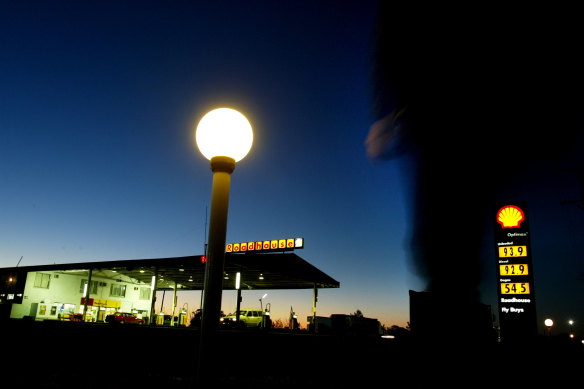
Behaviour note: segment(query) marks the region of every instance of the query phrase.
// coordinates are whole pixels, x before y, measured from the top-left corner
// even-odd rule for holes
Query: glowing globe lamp
[[[229,108],[218,108],[207,113],[200,121],[196,130],[196,142],[200,151],[206,158],[210,160],[215,157],[228,157],[238,162],[246,156],[252,146],[253,138],[252,128],[246,117],[237,111]]]
[[[552,327],[554,323],[553,324],[553,320],[549,319],[545,319],[544,323],[546,327]]]

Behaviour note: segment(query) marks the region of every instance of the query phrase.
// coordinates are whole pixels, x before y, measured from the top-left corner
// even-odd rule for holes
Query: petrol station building
[[[202,290],[204,283],[206,256],[199,256],[72,263],[6,268],[0,268],[0,320],[17,319],[26,319],[38,321],[51,320],[103,322],[108,315],[117,312],[127,312],[135,314],[151,324],[156,313],[154,309],[156,291],[180,292]],[[236,274],[239,273],[239,287],[244,290],[314,289],[313,309],[315,313],[317,290],[323,288],[338,288],[341,284],[293,252],[268,250],[254,250],[243,252],[227,252],[225,256],[223,290],[236,290]],[[185,311],[181,318],[183,325],[187,319]]]

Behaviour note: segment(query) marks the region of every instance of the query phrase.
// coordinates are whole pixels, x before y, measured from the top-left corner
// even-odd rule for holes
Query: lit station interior
[[[74,263],[5,268],[0,269],[0,320],[15,319],[25,319],[38,321],[51,320],[80,321],[103,322],[107,316],[116,312],[134,313],[148,323],[155,313],[154,307],[156,291],[174,292],[203,290],[205,271],[205,256],[187,256],[183,257]],[[319,288],[340,288],[338,282],[293,252],[256,253],[225,253],[223,290],[236,290],[236,273],[240,273],[240,290],[313,289],[315,297]],[[191,318],[183,311],[182,324]],[[316,300],[306,302],[315,306]],[[89,295],[87,306],[84,298]]]

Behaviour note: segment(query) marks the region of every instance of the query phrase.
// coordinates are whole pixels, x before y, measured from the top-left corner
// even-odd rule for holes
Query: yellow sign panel
[[[500,257],[523,257],[527,256],[527,247],[525,246],[500,246],[502,247],[498,247],[499,258]]]
[[[499,265],[500,270],[499,274],[502,276],[528,275],[528,265],[526,264],[507,264],[503,265]]]
[[[300,249],[304,247],[304,238],[294,238],[290,239],[284,239],[260,241],[254,242],[232,243],[226,244],[226,253],[239,252],[266,251],[266,250],[275,251],[282,251],[287,250]]]
[[[501,294],[529,294],[529,283],[501,283]]]

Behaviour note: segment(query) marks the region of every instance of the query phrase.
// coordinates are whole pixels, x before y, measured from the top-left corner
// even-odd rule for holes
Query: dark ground
[[[567,384],[579,376],[584,360],[584,345],[554,338],[542,338],[530,345],[506,346],[499,344],[475,344],[471,341],[456,345],[447,341],[434,344],[418,344],[414,342],[350,336],[326,336],[284,331],[233,331],[220,331],[219,352],[215,358],[218,371],[214,373],[211,387],[308,387],[331,388],[356,386],[361,387],[386,387],[405,384],[409,386],[447,384],[452,386],[528,384],[539,383]],[[1,368],[4,382],[13,382],[19,386],[50,388],[196,388],[198,330],[183,328],[53,322],[9,321],[1,325]]]

